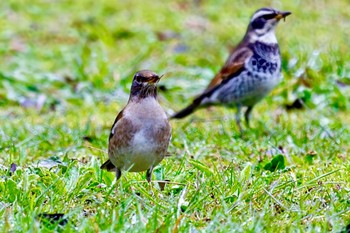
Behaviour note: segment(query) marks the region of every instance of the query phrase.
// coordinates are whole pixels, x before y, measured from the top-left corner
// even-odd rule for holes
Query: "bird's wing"
[[[249,48],[246,46],[242,47],[238,46],[231,54],[223,67],[220,71],[212,80],[205,91],[205,92],[210,90],[221,84],[224,80],[230,79],[235,77],[238,76],[241,71],[245,68],[244,66],[247,60],[253,55],[253,51]]]
[[[164,127],[162,127],[159,131],[159,128],[156,132],[156,136],[158,143],[159,141],[159,148],[160,152],[164,155],[167,153],[167,149],[171,138],[171,126],[168,120],[169,119],[164,119],[162,123],[164,123]]]
[[[109,141],[109,152],[121,148],[128,147],[130,143],[132,140],[132,138],[137,131],[137,127],[132,121],[132,120],[127,117],[123,117],[123,113],[120,113],[117,117],[113,126],[111,130]]]
[[[117,116],[112,126],[110,131],[109,140],[112,138],[114,134],[115,134],[114,129],[118,121],[123,117],[123,114],[124,108]]]
[[[110,153],[110,151],[115,151],[115,149],[120,148],[127,147],[129,144],[133,135],[135,134],[136,130],[136,128],[129,119],[123,116],[123,109],[118,115],[115,120],[110,132],[109,139],[109,144],[108,153]],[[105,169],[109,171],[114,171],[116,169],[109,159],[101,166],[101,169]]]
[[[211,96],[220,85],[233,78],[237,77],[245,68],[245,63],[253,56],[253,52],[247,45],[247,43],[242,43],[236,47],[231,54],[223,67],[220,71],[213,79],[205,90],[200,95],[195,98],[191,104],[184,109],[173,115],[171,118],[182,118],[194,112],[198,108],[202,105],[202,101],[207,98]]]

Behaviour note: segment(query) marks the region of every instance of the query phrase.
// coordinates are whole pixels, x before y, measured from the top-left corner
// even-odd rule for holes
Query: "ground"
[[[110,232],[114,231],[153,232],[341,232],[350,222],[350,163],[348,157],[350,149],[350,50],[350,6],[347,0],[321,1],[215,1],[140,1],[45,0],[21,1],[10,0],[0,2],[0,220],[0,228],[5,232],[43,232],[55,230],[62,232]],[[235,109],[219,108],[204,109],[185,119],[171,121],[173,132],[169,155],[154,171],[152,188],[146,181],[144,173],[125,173],[117,184],[114,175],[98,168],[107,158],[107,148],[109,131],[116,115],[127,102],[133,73],[141,69],[150,69],[164,76],[160,83],[159,101],[169,115],[187,105],[209,82],[224,62],[230,49],[243,37],[252,12],[263,6],[271,6],[294,13],[279,24],[276,32],[283,59],[283,81],[268,97],[259,103],[253,111],[250,128],[245,127],[244,136],[240,135],[234,121]],[[46,214],[62,214],[60,221],[49,220]],[[162,188],[158,181],[170,181]]]

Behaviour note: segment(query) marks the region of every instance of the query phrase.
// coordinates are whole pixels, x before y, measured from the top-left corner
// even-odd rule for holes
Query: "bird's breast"
[[[121,169],[133,172],[137,172],[146,170],[153,166],[157,165],[164,157],[165,153],[166,153],[170,138],[170,126],[165,112],[154,98],[146,98],[134,103],[129,103],[124,115],[132,124],[135,130],[130,139],[128,144],[122,147],[115,148],[111,150],[109,155],[112,162],[114,164]]]
[[[253,55],[250,59],[246,65],[246,69],[250,72],[257,73],[268,76],[270,75],[272,76],[280,72],[281,68],[281,58],[279,50],[278,44],[270,44],[272,45],[256,42],[252,47],[253,51],[254,51]]]
[[[167,125],[152,121],[148,121],[143,123],[142,127],[134,134],[130,143],[126,148],[120,148],[117,153],[118,164],[122,164],[121,169],[126,170],[133,172],[137,172],[146,170],[153,166],[157,165],[164,157],[169,143],[170,133],[164,129],[166,129]]]
[[[128,113],[127,113],[129,118],[134,118],[135,120],[140,119],[166,119],[167,117],[163,109],[159,104],[157,100],[153,97],[146,97],[148,98],[143,98],[137,101],[129,103],[128,106]]]

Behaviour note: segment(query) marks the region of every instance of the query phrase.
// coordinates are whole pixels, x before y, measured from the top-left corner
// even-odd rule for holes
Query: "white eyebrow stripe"
[[[262,10],[261,10],[257,12],[252,16],[251,21],[251,22],[255,20],[257,18],[263,16],[261,15],[273,14],[275,11],[271,9],[272,10],[264,9]]]

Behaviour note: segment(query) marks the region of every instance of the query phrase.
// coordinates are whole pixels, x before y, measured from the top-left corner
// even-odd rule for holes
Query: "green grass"
[[[321,1],[215,1],[124,1],[46,1],[42,0],[24,1],[10,0],[0,2],[0,185],[0,229],[4,232],[113,232],[117,231],[150,232],[341,232],[350,222],[350,164],[349,160],[350,142],[350,48],[349,31],[350,6],[347,0]],[[125,173],[117,184],[114,175],[98,168],[108,157],[106,152],[109,130],[117,113],[126,103],[133,74],[138,70],[147,68],[165,76],[161,83],[166,89],[160,92],[160,102],[169,114],[183,107],[204,88],[226,59],[229,49],[239,41],[244,33],[251,14],[261,6],[272,6],[284,10],[289,10],[294,13],[278,26],[277,33],[283,57],[283,82],[254,109],[250,127],[241,138],[234,122],[234,110],[222,108],[203,110],[186,119],[171,122],[173,131],[170,154],[154,171],[153,180],[170,180],[162,192],[156,181],[151,191],[144,174]],[[63,226],[38,218],[41,213],[64,213],[69,222]],[[283,107],[297,98],[301,98],[305,103],[305,109],[288,111]],[[13,162],[18,166],[12,174],[9,169]],[[277,170],[273,170],[273,161],[278,162]]]

